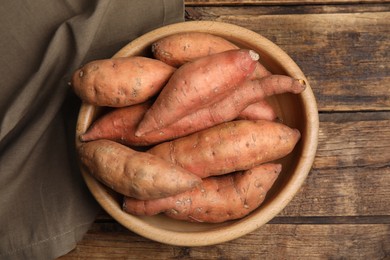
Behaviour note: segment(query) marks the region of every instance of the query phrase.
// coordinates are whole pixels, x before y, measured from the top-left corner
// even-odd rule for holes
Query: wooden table
[[[189,248],[166,245],[149,240],[127,230],[104,213],[100,215],[77,248],[60,259],[266,259],[390,259],[390,1],[359,0],[209,0],[186,0],[186,20],[215,20],[239,25],[259,33],[276,43],[292,57],[308,77],[318,103],[320,125],[318,149],[314,165],[303,187],[290,204],[274,219],[254,232],[233,241],[213,246]]]

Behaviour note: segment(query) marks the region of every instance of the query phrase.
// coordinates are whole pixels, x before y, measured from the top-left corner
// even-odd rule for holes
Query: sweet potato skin
[[[152,52],[155,58],[160,60],[172,66],[177,67],[201,57],[234,49],[239,49],[236,45],[229,41],[228,41],[221,37],[212,34],[200,32],[185,32],[171,35],[163,38],[157,41],[152,44]]]
[[[272,106],[264,99],[258,101],[247,106],[245,109],[241,111],[237,118],[239,119],[254,120],[261,120],[261,119],[273,121],[277,118],[277,115]]]
[[[93,105],[100,106],[121,107],[141,103],[158,93],[165,84],[176,69],[158,60],[139,56],[132,57],[116,58],[91,61],[79,69],[75,71],[72,77],[71,85],[75,93],[84,101]]]
[[[283,157],[289,154],[294,148],[300,137],[300,133],[297,129],[293,129],[283,124],[266,120],[248,121],[250,120],[238,120],[224,123],[169,142],[165,142],[157,145],[146,151],[178,165],[203,178],[210,176],[225,174],[231,172],[249,169],[259,164],[272,161]]]
[[[230,50],[239,49],[238,46],[222,37],[208,33],[202,32],[185,32],[171,35],[163,38],[157,41],[152,44],[152,52],[155,58],[160,60],[174,67],[179,67],[187,62],[191,62],[199,58],[218,53]],[[271,74],[259,61],[251,77],[254,79],[258,79]]]
[[[264,200],[267,193],[274,183],[278,176],[281,170],[281,165],[277,164],[267,163],[242,172],[238,172],[220,176],[206,178],[200,186],[189,191],[173,196],[161,199],[153,200],[136,200],[132,198],[125,197],[123,204],[123,211],[136,215],[154,215],[163,213],[172,218],[192,222],[204,222],[217,223],[244,217],[261,205]]]
[[[81,163],[93,176],[104,184],[120,194],[140,199],[155,199],[174,195],[193,188],[197,185],[201,183],[201,179],[189,172],[157,157],[143,152],[138,152],[120,144],[109,140],[97,140],[81,144],[78,150]]]
[[[150,141],[147,136],[137,137],[135,135],[136,128],[146,112],[150,108],[152,101],[150,100],[145,102],[131,106],[116,108],[100,117],[94,122],[91,125],[86,132],[80,135],[80,141],[84,142],[102,139],[106,139],[130,146],[146,146],[158,141]]]
[[[192,62],[187,63],[176,70],[166,85],[162,90],[151,108],[146,113],[137,130],[136,135],[140,136],[154,130],[158,130],[163,128],[185,116],[220,100],[227,96],[232,89],[234,89],[252,73],[257,63],[258,55],[252,51],[248,50],[233,50],[215,54],[200,58]]]

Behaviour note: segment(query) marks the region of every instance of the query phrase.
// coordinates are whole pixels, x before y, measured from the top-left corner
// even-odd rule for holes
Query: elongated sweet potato
[[[142,152],[138,152],[118,143],[108,140],[98,140],[84,143],[80,146],[78,151],[82,165],[97,179],[115,191],[124,195],[140,199],[155,199],[174,195],[193,188],[202,182],[200,178],[185,170],[156,156]]]
[[[261,119],[273,121],[277,118],[277,115],[272,106],[264,99],[251,104],[241,111],[237,118],[239,119],[254,120],[259,120]]]
[[[165,84],[176,69],[158,60],[139,56],[132,57],[98,60],[90,62],[85,65],[81,68],[74,72],[72,79],[71,85],[76,94],[84,101],[91,104],[99,106],[121,107],[141,103],[158,93]]]
[[[171,35],[163,38],[157,41],[152,44],[152,50],[154,57],[174,67],[178,67],[187,62],[192,61],[198,58],[238,48],[235,44],[221,37],[212,34],[200,32],[185,32]]]
[[[186,64],[177,69],[161,92],[152,106],[145,115],[137,129],[136,135],[140,136],[152,131],[161,129],[178,120],[183,117],[220,100],[225,97],[252,73],[256,65],[258,58],[258,54],[250,50],[233,50],[215,54],[200,58],[192,62]]]
[[[266,77],[272,75],[272,73],[265,68],[260,62],[257,62],[256,66],[251,76],[250,75],[250,79],[260,79],[264,77]]]
[[[136,215],[155,215],[160,213],[164,213],[168,216],[177,219],[193,222],[206,222],[217,223],[244,217],[261,205],[264,200],[267,193],[277,178],[281,170],[281,164],[269,164],[261,165],[249,170],[229,174],[222,176],[211,177],[204,179],[202,184],[197,188],[191,190],[177,195],[161,199],[151,200],[138,200],[126,197],[124,198],[123,207],[123,211]]]
[[[235,119],[235,115],[239,113],[238,118],[250,120],[257,120],[261,119],[272,120],[275,118],[272,107],[268,106],[262,102],[251,108],[249,107],[240,113],[235,110],[231,112],[225,110],[225,105],[230,107],[231,102],[231,98],[227,98],[209,108],[202,109],[175,122],[163,129],[157,131],[153,131],[139,137],[135,136],[136,128],[146,112],[150,107],[152,103],[148,102],[126,107],[117,108],[98,118],[89,128],[86,133],[80,135],[80,140],[84,142],[102,139],[106,139],[118,142],[125,145],[132,146],[147,146],[156,144],[193,133],[197,131],[202,130],[215,125],[219,123],[229,121]]]
[[[94,122],[91,125],[85,133],[80,135],[80,140],[84,142],[102,139],[106,139],[118,142],[125,145],[134,146],[146,146],[160,141],[156,140],[151,142],[147,136],[136,137],[135,134],[136,128],[146,112],[151,106],[152,102],[150,100],[139,104],[114,109],[106,114],[103,115]]]
[[[107,139],[116,141],[126,145],[137,146],[145,146],[155,144],[190,134],[236,118],[255,120],[262,119],[273,120],[276,116],[274,112],[270,106],[266,104],[253,104],[258,100],[264,103],[263,98],[271,94],[278,94],[287,92],[298,93],[302,91],[305,86],[298,81],[286,76],[278,75],[274,75],[257,80],[248,80],[244,82],[228,96],[222,100],[207,107],[194,112],[161,129],[149,132],[141,136],[136,136],[135,133],[138,125],[151,105],[151,101],[136,105],[122,108],[118,108],[99,119],[93,123],[86,133],[80,136],[81,141],[89,141],[99,139]],[[250,104],[254,105],[251,109]]]
[[[272,161],[283,157],[289,154],[294,148],[300,137],[300,133],[297,129],[293,129],[283,124],[266,120],[251,121],[247,120],[238,120],[221,124],[172,141],[159,144],[148,150],[149,153],[156,155],[168,161],[176,164],[203,178],[214,175],[220,175],[235,171],[250,169],[259,164]]]
[[[295,80],[290,77],[282,75],[272,75],[258,80],[247,80],[241,84],[238,88],[234,89],[228,96],[221,100],[204,108],[198,110],[161,129],[149,132],[140,137],[148,138],[149,140],[164,141],[188,135],[224,122],[228,122],[237,118],[255,120],[264,119],[269,120],[273,120],[277,117],[271,106],[264,104],[264,97],[289,92],[298,94],[306,88],[299,80]],[[263,103],[254,104],[261,100]]]
[[[238,46],[222,37],[208,33],[202,32],[185,32],[171,35],[163,38],[157,41],[152,44],[152,52],[155,58],[160,60],[174,67],[178,67],[188,62],[191,62],[199,58],[218,53],[230,50],[239,49]],[[259,61],[251,77],[258,79],[271,74]]]
[[[238,117],[249,119],[274,119],[276,116],[269,104],[267,108],[269,114],[264,116],[269,118],[264,118],[259,114],[263,111],[256,111],[249,115],[250,109],[260,109],[260,106],[265,107],[264,98],[272,95],[290,92],[296,94],[300,93],[305,89],[305,85],[300,80],[296,80],[288,76],[282,75],[272,75],[256,80],[245,80],[240,86],[235,89],[225,98],[193,113],[179,120],[179,122],[188,122],[184,125],[188,126],[183,130],[182,136],[225,122],[230,121]],[[171,125],[158,131],[163,135],[165,130],[171,128]],[[258,104],[251,108],[247,106],[260,101],[264,102],[259,104]],[[248,109],[247,112],[243,110]]]

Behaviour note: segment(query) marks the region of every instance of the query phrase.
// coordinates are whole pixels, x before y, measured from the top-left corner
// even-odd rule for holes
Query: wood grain
[[[342,13],[275,15],[256,15],[256,7],[246,7],[239,10],[232,8],[207,8],[207,13],[197,9],[199,20],[213,20],[237,24],[259,33],[276,43],[290,55],[302,69],[307,76],[315,93],[320,111],[390,111],[390,96],[389,92],[390,72],[390,12],[352,13]]]
[[[280,215],[285,216],[373,216],[388,215],[390,211],[390,165],[390,112],[384,113],[333,113],[320,116],[320,125],[318,149],[312,170],[300,192]]]
[[[319,145],[317,151],[315,162],[313,166],[315,169],[348,168],[378,168],[390,166],[390,120],[379,120],[377,121],[328,122],[320,122],[319,139]],[[354,116],[352,113],[350,116]]]
[[[148,240],[128,231],[124,230],[117,224],[99,225],[95,224],[87,234],[84,239],[74,251],[59,259],[63,260],[72,259],[364,259],[387,259],[390,255],[390,224],[377,224],[373,225],[359,224],[312,225],[268,224],[254,232],[243,237],[217,246],[199,247],[179,247],[162,244]]]

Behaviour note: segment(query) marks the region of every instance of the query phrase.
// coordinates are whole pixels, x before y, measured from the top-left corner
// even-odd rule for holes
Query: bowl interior
[[[83,176],[92,194],[100,204],[111,216],[128,229],[145,237],[164,243],[185,246],[195,246],[216,244],[237,238],[256,229],[267,222],[282,210],[293,197],[303,183],[312,165],[317,145],[318,125],[318,116],[315,98],[306,77],[292,59],[277,46],[257,33],[235,25],[217,22],[199,21],[201,22],[185,22],[166,26],[150,32],[129,43],[116,53],[113,57],[123,57],[139,55],[146,56],[151,56],[151,44],[156,40],[175,33],[194,31],[211,33],[225,38],[242,47],[254,50],[260,54],[260,62],[274,74],[283,74],[305,80],[307,84],[306,90],[299,95],[285,94],[270,97],[269,101],[275,110],[279,118],[284,124],[300,130],[302,137],[292,153],[279,161],[283,164],[283,169],[276,182],[268,193],[264,202],[259,208],[243,219],[218,224],[198,223],[190,223],[171,219],[161,215],[150,217],[139,217],[124,213],[121,209],[121,197],[93,178],[85,169],[81,168]],[[76,131],[76,146],[80,145],[78,138],[102,112],[101,108],[86,104],[82,104],[79,114]]]

